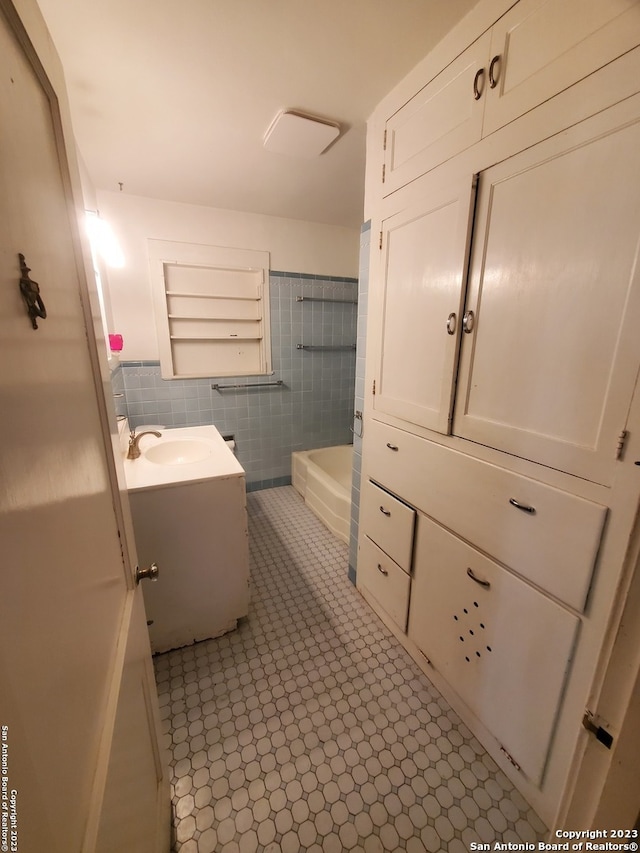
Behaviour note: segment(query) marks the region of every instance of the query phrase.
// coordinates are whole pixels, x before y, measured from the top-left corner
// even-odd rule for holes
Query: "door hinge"
[[[386,171],[386,164],[383,164],[382,169],[382,183],[386,182],[385,181]]]
[[[373,383],[372,389],[372,393],[375,397],[376,391],[376,381],[374,378]]]
[[[604,745],[607,749],[611,749],[614,738],[608,731],[601,726],[598,726],[595,720],[595,715],[588,709],[586,709],[582,722],[583,727],[589,732],[595,736],[598,741]]]
[[[386,151],[387,141],[387,129],[384,130],[383,141],[383,151]]]
[[[503,746],[499,746],[501,751],[506,757],[511,764],[519,771],[521,771],[521,767],[515,760],[507,750]]]
[[[383,244],[383,233],[384,232],[380,231],[379,238],[379,249],[382,250]]]
[[[622,430],[618,437],[616,455],[616,459],[619,460],[621,459],[624,451],[624,449],[628,435],[628,430]]]

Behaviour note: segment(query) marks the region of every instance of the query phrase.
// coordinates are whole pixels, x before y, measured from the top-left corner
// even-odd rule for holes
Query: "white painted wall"
[[[269,251],[272,269],[329,276],[358,277],[359,230],[322,224],[157,200],[120,193],[98,191],[97,198],[101,216],[110,223],[122,246],[126,259],[125,268],[108,270],[109,300],[113,318],[113,331],[124,335],[123,360],[155,360],[159,358],[150,285],[147,242],[148,238]]]

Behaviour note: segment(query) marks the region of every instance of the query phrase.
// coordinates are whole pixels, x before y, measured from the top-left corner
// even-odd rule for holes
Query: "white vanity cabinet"
[[[249,559],[245,477],[244,470],[214,426],[164,430],[161,439],[146,435],[141,439],[142,457],[124,464],[139,563],[144,567],[156,563],[159,569],[157,581],[144,580],[143,591],[152,651],[158,653],[221,635],[236,628],[238,620],[247,615],[249,606]],[[205,436],[213,451],[204,461],[170,465],[157,465],[146,458],[144,447],[161,445],[183,434]]]
[[[374,235],[371,251],[358,577],[356,584],[550,827],[568,805],[586,736],[581,720],[598,695],[607,661],[607,640],[621,603],[620,590],[640,496],[640,470],[624,452],[640,367],[640,193],[640,5],[630,1],[481,0],[469,16],[383,101],[368,123],[367,211]],[[380,509],[392,499],[413,514],[413,550],[400,561],[386,533]]]

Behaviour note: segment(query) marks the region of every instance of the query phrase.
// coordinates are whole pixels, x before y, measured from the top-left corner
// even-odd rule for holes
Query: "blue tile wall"
[[[362,227],[361,231],[359,265],[359,287],[357,330],[356,371],[354,411],[363,412],[364,404],[365,361],[366,347],[366,326],[368,303],[369,277],[369,262],[371,238],[371,224],[369,220]],[[363,420],[354,419],[354,440],[351,515],[349,550],[349,578],[355,583],[357,568],[357,550],[359,518],[362,453],[362,434]]]
[[[270,278],[272,376],[162,380],[159,362],[123,362],[114,374],[116,382],[122,382],[124,406],[116,406],[118,413],[126,413],[132,426],[155,424],[177,427],[214,424],[221,433],[235,435],[237,457],[247,473],[247,489],[252,490],[291,483],[291,453],[297,450],[351,443],[356,365],[356,350],[300,351],[298,344],[317,346],[348,346],[356,343],[358,316],[358,280],[353,278],[319,277],[299,273],[271,271]],[[212,390],[211,384],[228,385],[255,382],[264,384],[281,379],[284,386],[221,391]],[[328,302],[297,302],[297,296],[344,300],[344,304]]]

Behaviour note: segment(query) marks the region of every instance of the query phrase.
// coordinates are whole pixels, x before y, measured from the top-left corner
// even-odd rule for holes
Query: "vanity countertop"
[[[142,436],[139,441],[140,457],[134,460],[126,459],[126,444],[124,451],[124,467],[127,489],[131,492],[182,485],[186,483],[219,478],[243,477],[246,473],[214,425],[161,429],[161,438],[151,434]],[[185,441],[196,445],[204,457],[192,462],[155,462],[146,457],[148,451],[159,445]]]

